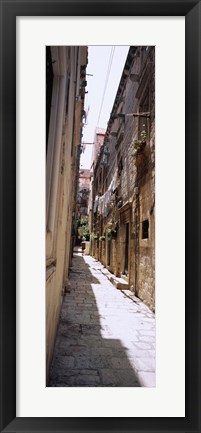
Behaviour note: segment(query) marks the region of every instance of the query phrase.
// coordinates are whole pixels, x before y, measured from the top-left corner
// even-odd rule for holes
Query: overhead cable
[[[97,127],[99,124],[99,122],[102,110],[104,100],[107,86],[111,69],[113,58],[115,50],[115,46],[114,45],[111,49],[111,50],[108,66],[105,82],[102,98],[101,103],[99,114],[97,122]]]

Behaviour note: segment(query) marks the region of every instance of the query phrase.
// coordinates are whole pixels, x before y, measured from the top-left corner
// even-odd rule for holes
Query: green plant
[[[101,241],[105,240],[105,236],[100,236],[99,239]]]
[[[77,221],[77,227],[80,227],[81,225],[81,220],[79,218]]]
[[[111,239],[116,237],[117,232],[116,229],[112,228],[110,228],[109,230],[108,228],[107,235],[108,239],[111,240]]]
[[[121,185],[121,180],[119,178],[116,183],[116,188],[119,188]]]
[[[89,242],[90,235],[89,228],[87,223],[86,222],[83,226],[82,224],[83,230],[83,236],[87,242],[88,240]]]
[[[110,202],[112,205],[116,202],[116,198],[115,194],[112,194],[110,198]]]
[[[141,138],[141,142],[145,142],[147,138],[147,134],[146,130],[143,130],[140,135]]]
[[[91,240],[97,239],[99,237],[93,232],[91,232],[90,237]]]
[[[140,135],[141,139],[139,140],[134,140],[133,145],[133,149],[132,156],[134,156],[134,157],[143,152],[145,145],[146,145],[147,133],[145,130],[143,130]]]

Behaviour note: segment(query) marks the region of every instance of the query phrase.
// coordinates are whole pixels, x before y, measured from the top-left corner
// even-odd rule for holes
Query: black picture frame
[[[1,234],[0,238],[1,282],[0,286],[1,292],[0,306],[1,310],[1,383],[0,428],[1,432],[80,432],[84,431],[125,432],[129,431],[142,432],[158,431],[163,432],[201,432],[201,398],[200,319],[201,314],[200,301],[200,279],[201,268],[200,264],[201,232],[200,222],[201,214],[201,146],[200,134],[201,109],[201,2],[196,0],[167,0],[95,1],[68,1],[64,0],[20,1],[0,0],[1,21],[0,25],[1,31],[1,87],[0,91],[1,99],[1,156],[0,185],[1,191],[0,222]],[[15,76],[16,66],[16,16],[72,16],[185,16],[185,35],[186,101],[185,105],[186,111],[186,142],[185,146],[186,162],[185,166],[186,174],[186,254],[186,393],[185,397],[186,405],[186,414],[185,418],[89,418],[16,418],[16,260],[16,80]],[[174,382],[172,385],[174,393]]]

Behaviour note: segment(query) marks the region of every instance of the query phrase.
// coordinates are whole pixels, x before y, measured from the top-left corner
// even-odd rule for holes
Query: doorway
[[[128,276],[129,270],[129,223],[126,223],[125,226],[125,253],[124,270],[124,275]]]

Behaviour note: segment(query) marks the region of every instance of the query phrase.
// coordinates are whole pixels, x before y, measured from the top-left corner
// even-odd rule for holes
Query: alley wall
[[[76,200],[76,188],[79,170],[80,147],[82,130],[82,122],[86,81],[87,47],[59,47],[47,47],[47,66],[46,86],[48,106],[45,113],[49,113],[49,121],[47,125],[47,150],[46,173],[46,360],[47,382],[52,358],[62,299],[68,283],[68,271],[71,258],[72,240],[71,234],[72,220],[75,212]]]
[[[129,50],[110,118],[98,159],[94,168],[93,179],[93,199],[91,225],[91,251],[93,256],[100,261],[115,275],[125,280],[125,286],[131,290],[154,311],[155,307],[155,48],[151,46],[136,47],[132,46]]]

